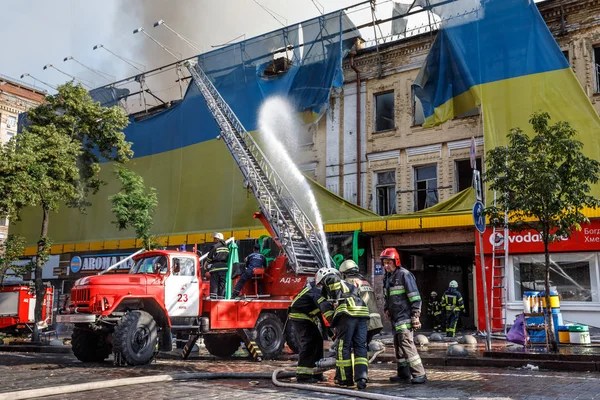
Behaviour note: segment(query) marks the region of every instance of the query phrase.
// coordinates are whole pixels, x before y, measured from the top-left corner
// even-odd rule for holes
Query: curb
[[[36,345],[32,344],[30,345],[24,344],[22,345],[0,345],[0,352],[17,352],[40,353],[67,354],[72,354],[71,346],[62,345],[62,346]]]

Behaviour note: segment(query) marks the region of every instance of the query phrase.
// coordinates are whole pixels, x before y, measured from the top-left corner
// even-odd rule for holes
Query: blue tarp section
[[[359,34],[354,25],[342,10],[294,25],[201,55],[198,59],[200,65],[247,130],[251,131],[257,129],[257,117],[259,108],[265,98],[274,95],[280,95],[289,98],[297,111],[310,111],[321,113],[327,108],[332,87],[341,85],[343,81],[341,66],[343,59],[354,43]],[[127,139],[132,142],[135,158],[168,151],[213,139],[219,134],[219,130],[195,85],[191,83],[182,102],[163,112],[138,122],[132,120],[125,132]],[[272,63],[274,58],[287,55],[292,64],[288,71],[276,76],[264,76],[264,70]]]

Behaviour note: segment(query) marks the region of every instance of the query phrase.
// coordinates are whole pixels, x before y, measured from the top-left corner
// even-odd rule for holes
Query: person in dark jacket
[[[206,270],[210,272],[210,295],[211,299],[220,299],[224,298],[229,255],[229,249],[227,244],[224,240],[223,233],[216,232],[212,234],[214,243],[210,250],[206,259],[205,266]]]
[[[322,324],[320,304],[326,300],[321,296],[322,291],[317,286],[314,279],[308,279],[306,284],[302,290],[294,298],[289,308],[288,317],[288,323],[292,325],[292,332],[295,332],[295,337],[299,347],[298,364],[296,368],[296,377],[298,382],[307,383],[312,383],[323,382],[327,380],[322,373],[315,373],[316,362],[323,358],[323,336],[319,324]]]
[[[320,307],[323,311],[323,315],[334,329],[339,340],[336,359],[336,384],[343,386],[352,386],[356,383],[357,388],[361,390],[367,388],[368,370],[367,348],[366,344],[367,336],[367,326],[369,318],[369,309],[362,300],[356,287],[342,279],[338,270],[330,267],[325,267],[317,270],[315,282],[323,288],[322,296],[327,300],[321,302]],[[351,355],[354,352],[354,368],[353,368]]]
[[[360,274],[358,265],[352,260],[346,260],[340,265],[339,270],[342,274],[343,279],[357,287],[361,298],[367,306],[369,310],[369,319],[367,331],[367,346],[369,345],[375,335],[382,331],[383,327],[382,321],[379,312],[373,288],[367,280]]]
[[[380,255],[386,274],[384,278],[384,308],[386,315],[391,321],[394,332],[394,346],[397,358],[397,375],[390,378],[391,382],[409,382],[417,384],[426,383],[427,379],[425,371],[413,340],[413,331],[420,329],[421,298],[419,293],[414,275],[409,271],[401,266],[400,257],[395,248],[387,248]]]
[[[427,309],[427,313],[432,319],[433,323],[433,328],[434,332],[442,332],[443,317],[442,313],[443,309],[435,291],[432,291],[428,302]]]
[[[458,290],[458,284],[454,279],[449,283],[449,287],[442,296],[441,306],[445,310],[446,320],[446,337],[454,337],[456,333],[456,327],[461,312],[465,312],[464,302],[461,294]]]
[[[253,277],[255,268],[266,268],[266,258],[260,252],[260,246],[257,242],[253,247],[254,252],[249,255],[245,260],[246,268],[238,280],[234,289],[232,296],[233,298],[238,297],[246,282]]]

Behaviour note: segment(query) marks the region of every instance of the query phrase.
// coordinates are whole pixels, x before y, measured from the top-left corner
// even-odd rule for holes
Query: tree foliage
[[[5,241],[0,242],[0,285],[2,284],[8,270],[12,270],[17,276],[31,269],[31,265],[23,266],[16,266],[12,264],[19,260],[24,255],[25,247],[25,238],[17,235],[10,234]]]
[[[497,205],[486,208],[486,213],[490,218],[491,223],[496,226],[504,226],[505,215],[508,211],[509,229],[513,231],[532,229],[540,233],[545,249],[545,280],[546,304],[549,304],[549,278],[550,270],[549,245],[560,238],[570,236],[574,230],[581,230],[581,224],[590,222],[581,210],[585,207],[599,207],[600,201],[589,194],[592,185],[598,183],[600,172],[600,163],[585,156],[582,152],[583,144],[575,138],[577,132],[566,122],[550,123],[550,115],[544,111],[532,114],[530,121],[533,128],[533,135],[528,135],[518,128],[512,129],[508,135],[509,146],[492,149],[487,154],[487,163],[486,180],[489,189],[497,192]],[[549,315],[550,339],[556,350],[556,343],[552,319]]]
[[[132,155],[131,144],[125,140],[123,129],[128,125],[128,118],[124,111],[117,107],[107,108],[92,100],[87,91],[82,87],[69,82],[58,87],[56,94],[47,96],[44,103],[28,111],[25,127],[21,133],[10,140],[0,151],[0,192],[4,194],[0,201],[0,215],[10,216],[14,222],[19,219],[21,210],[26,207],[39,207],[42,211],[40,235],[37,241],[38,248],[36,258],[35,275],[36,297],[43,298],[42,266],[48,258],[51,243],[48,234],[50,212],[57,211],[62,204],[84,211],[89,204],[88,195],[96,193],[104,183],[99,177],[101,162],[107,161],[126,162]],[[41,320],[42,302],[36,302],[35,319]],[[36,331],[32,340],[39,339]]]
[[[124,168],[120,167],[116,169],[116,173],[122,185],[120,192],[109,197],[112,204],[112,211],[116,219],[113,223],[122,231],[131,227],[135,230],[136,238],[143,239],[144,247],[149,250],[155,248],[156,244],[151,233],[154,212],[158,204],[158,198],[156,189],[152,187],[146,188],[143,178],[134,172]]]

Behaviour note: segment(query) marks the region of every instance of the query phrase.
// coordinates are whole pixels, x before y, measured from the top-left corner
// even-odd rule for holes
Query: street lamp
[[[201,53],[201,50],[197,47],[188,39],[181,35],[166,24],[166,22],[162,19],[160,19],[160,20],[154,23],[154,27],[163,26],[176,35],[187,44],[192,48],[199,53]]]
[[[63,63],[69,60],[71,60],[95,74],[101,77],[106,80],[111,81],[112,78],[112,82],[113,81],[117,79],[113,76],[85,65],[71,56],[68,56],[63,59]]]
[[[20,79],[22,79],[25,77],[29,77],[33,79],[35,85],[35,81],[37,81],[55,90],[57,89],[56,86],[49,84],[43,81],[36,78],[28,73],[25,73],[20,76]]]
[[[93,50],[97,49],[102,48],[107,51],[114,56],[118,58],[122,61],[128,64],[132,67],[140,72],[144,72],[144,70],[138,68],[136,65],[134,65],[132,61],[128,60],[123,57],[118,55],[112,51],[101,44],[100,44],[93,46]],[[137,64],[141,66],[145,69],[145,65],[136,62],[136,64]]]
[[[159,42],[151,36],[141,27],[134,30],[133,33],[134,34],[138,33],[142,33],[158,45],[164,50],[177,60],[181,60],[181,54],[177,53],[178,55],[174,54],[170,49]]]
[[[82,79],[79,79],[74,76],[67,73],[57,68],[51,64],[46,64],[43,68],[43,70],[45,70],[49,68],[52,68],[61,73],[69,77],[73,80],[78,80],[85,86],[91,89],[91,86],[87,85]]]

